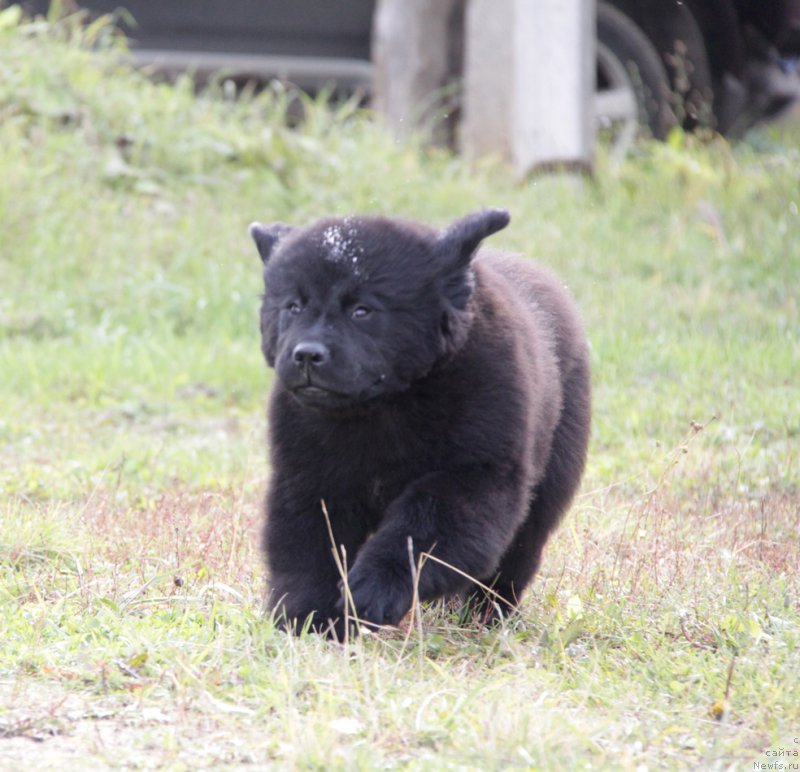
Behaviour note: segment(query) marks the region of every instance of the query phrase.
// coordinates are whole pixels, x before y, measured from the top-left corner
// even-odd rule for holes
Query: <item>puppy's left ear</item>
[[[292,231],[293,227],[280,222],[266,225],[257,222],[253,222],[249,227],[249,232],[256,245],[262,260],[262,262],[266,264],[276,245]]]
[[[439,253],[450,268],[457,269],[466,267],[483,239],[504,228],[510,223],[510,216],[507,210],[501,209],[486,209],[481,211],[472,213],[454,222],[442,232],[438,240]]]
[[[469,268],[470,262],[481,241],[488,236],[506,227],[510,220],[510,214],[504,209],[486,209],[468,215],[455,221],[439,235],[435,247],[443,295],[455,309],[464,309],[472,291],[472,280]]]
[[[439,286],[444,305],[443,313],[440,322],[440,330],[444,353],[456,351],[464,344],[471,322],[471,314],[468,308],[468,302],[473,290],[473,278],[470,269],[470,262],[481,241],[488,236],[506,227],[510,220],[509,212],[501,209],[488,209],[470,214],[454,222],[440,234],[435,245],[439,274]]]

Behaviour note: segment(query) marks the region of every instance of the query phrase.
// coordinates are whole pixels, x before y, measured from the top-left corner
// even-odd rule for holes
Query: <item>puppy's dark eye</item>
[[[302,305],[298,302],[294,301],[290,303],[286,307],[290,314],[295,315],[299,314],[302,310]]]
[[[358,320],[362,320],[368,317],[372,314],[372,309],[363,305],[359,305],[354,308],[351,312],[351,318]]]

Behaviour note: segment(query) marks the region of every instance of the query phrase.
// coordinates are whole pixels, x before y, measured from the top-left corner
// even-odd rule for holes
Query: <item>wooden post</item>
[[[403,138],[421,127],[430,127],[440,118],[442,90],[458,73],[453,70],[459,68],[457,47],[462,35],[454,34],[453,25],[461,20],[460,7],[464,0],[378,0],[373,23],[372,57],[374,65],[373,107],[398,138]]]

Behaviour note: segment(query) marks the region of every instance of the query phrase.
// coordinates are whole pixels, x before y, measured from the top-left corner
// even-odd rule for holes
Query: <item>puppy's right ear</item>
[[[275,223],[267,225],[256,222],[253,222],[249,227],[249,232],[256,245],[262,260],[262,262],[266,264],[276,245],[293,230],[293,227],[282,223]]]

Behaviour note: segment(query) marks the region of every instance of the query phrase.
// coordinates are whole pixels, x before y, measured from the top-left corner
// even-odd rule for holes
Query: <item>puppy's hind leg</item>
[[[588,365],[582,362],[576,364],[565,383],[565,392],[567,400],[554,434],[550,457],[544,477],[534,490],[526,519],[519,528],[501,560],[496,572],[481,582],[493,588],[491,594],[475,584],[466,595],[462,619],[466,622],[473,620],[489,623],[512,613],[518,606],[525,589],[538,570],[546,541],[568,508],[579,486],[585,465],[590,429],[590,383]]]

